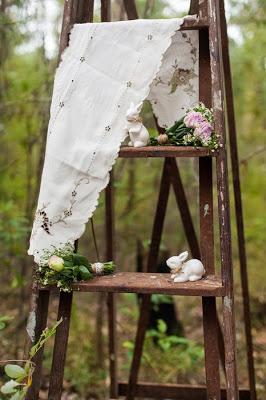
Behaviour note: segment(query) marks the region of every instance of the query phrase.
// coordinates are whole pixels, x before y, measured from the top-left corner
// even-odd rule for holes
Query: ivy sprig
[[[9,379],[0,389],[1,393],[7,396],[8,400],[21,400],[25,399],[26,394],[32,383],[32,377],[35,367],[35,363],[32,361],[34,357],[38,352],[42,348],[49,338],[55,334],[57,328],[61,323],[63,319],[61,318],[50,328],[46,328],[42,333],[38,341],[31,348],[29,352],[29,360],[11,360],[4,362],[7,363],[4,368],[5,373]],[[17,364],[11,363],[10,362],[14,362],[19,363],[24,365],[23,367]]]

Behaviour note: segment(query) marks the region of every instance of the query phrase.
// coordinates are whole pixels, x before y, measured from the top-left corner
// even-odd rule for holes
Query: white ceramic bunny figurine
[[[179,256],[174,256],[170,258],[166,261],[167,266],[171,269],[171,274],[172,272],[171,278],[174,279],[174,282],[179,282],[196,281],[201,279],[205,272],[204,266],[200,260],[196,259],[192,259],[185,262],[188,256],[188,252],[186,251],[178,255]]]
[[[139,117],[140,110],[141,112],[142,103],[136,106],[131,102],[129,109],[127,111],[126,116],[127,122],[126,129],[129,134],[130,138],[129,146],[140,147],[146,146],[149,142],[149,134],[147,130],[143,124],[142,125],[142,120],[140,116]]]

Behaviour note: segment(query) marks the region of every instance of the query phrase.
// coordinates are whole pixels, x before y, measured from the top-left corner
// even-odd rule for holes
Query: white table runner
[[[44,167],[37,209],[30,242],[29,254],[33,254],[37,263],[44,250],[68,242],[72,243],[84,233],[85,224],[92,215],[97,206],[99,194],[108,184],[110,171],[117,157],[121,143],[125,138],[126,113],[131,102],[138,104],[148,98],[161,126],[168,126],[183,115],[185,110],[198,100],[198,31],[177,32],[184,19],[170,19],[168,20],[139,20],[108,23],[76,24],[72,31],[69,46],[63,54],[63,59],[56,73],[53,93]]]

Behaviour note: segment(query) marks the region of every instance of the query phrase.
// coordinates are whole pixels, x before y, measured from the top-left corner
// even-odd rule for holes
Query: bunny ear
[[[178,257],[179,257],[179,258],[182,262],[186,260],[188,256],[188,251],[186,251],[181,253],[180,253]]]

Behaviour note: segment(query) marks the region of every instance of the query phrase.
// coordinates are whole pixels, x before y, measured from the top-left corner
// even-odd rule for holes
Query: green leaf
[[[131,350],[135,349],[134,348],[134,343],[130,341],[124,341],[122,347]]]
[[[10,380],[3,385],[0,390],[3,394],[12,394],[16,392],[17,391],[16,387],[21,385],[17,382],[13,380]]]
[[[14,318],[9,316],[3,315],[1,316],[0,317],[0,330],[4,329],[6,326],[6,322],[7,322],[13,319]]]
[[[22,391],[17,391],[16,393],[11,396],[9,400],[20,400],[24,399],[24,397],[25,393]]]
[[[6,325],[3,321],[0,321],[0,330],[4,329]]]
[[[73,264],[76,265],[80,266],[84,266],[88,267],[89,265],[89,263],[86,257],[78,254],[73,254]]]
[[[79,266],[75,265],[73,268],[73,273],[74,277],[76,277],[77,279],[79,272]]]
[[[14,379],[22,378],[26,376],[27,374],[24,368],[21,367],[17,365],[13,364],[7,364],[4,369],[7,376]]]
[[[70,269],[74,268],[73,267],[73,260],[64,260],[64,267]]]
[[[58,326],[62,323],[63,319],[62,317],[50,328],[48,328],[44,329],[39,339],[36,344],[32,346],[29,353],[30,357],[30,361],[34,356],[42,347],[50,337],[54,335]]]
[[[158,342],[159,346],[163,349],[162,350],[166,351],[170,349],[171,345],[172,344],[168,341],[163,339],[162,339],[158,340]]]
[[[159,319],[157,323],[158,331],[161,333],[166,333],[167,327],[166,323],[163,320]]]
[[[92,275],[86,266],[82,265],[80,265],[79,268],[79,276],[81,280],[87,280],[91,279]]]
[[[190,340],[184,337],[170,336],[169,339],[173,344],[179,344],[188,345],[190,344]]]

